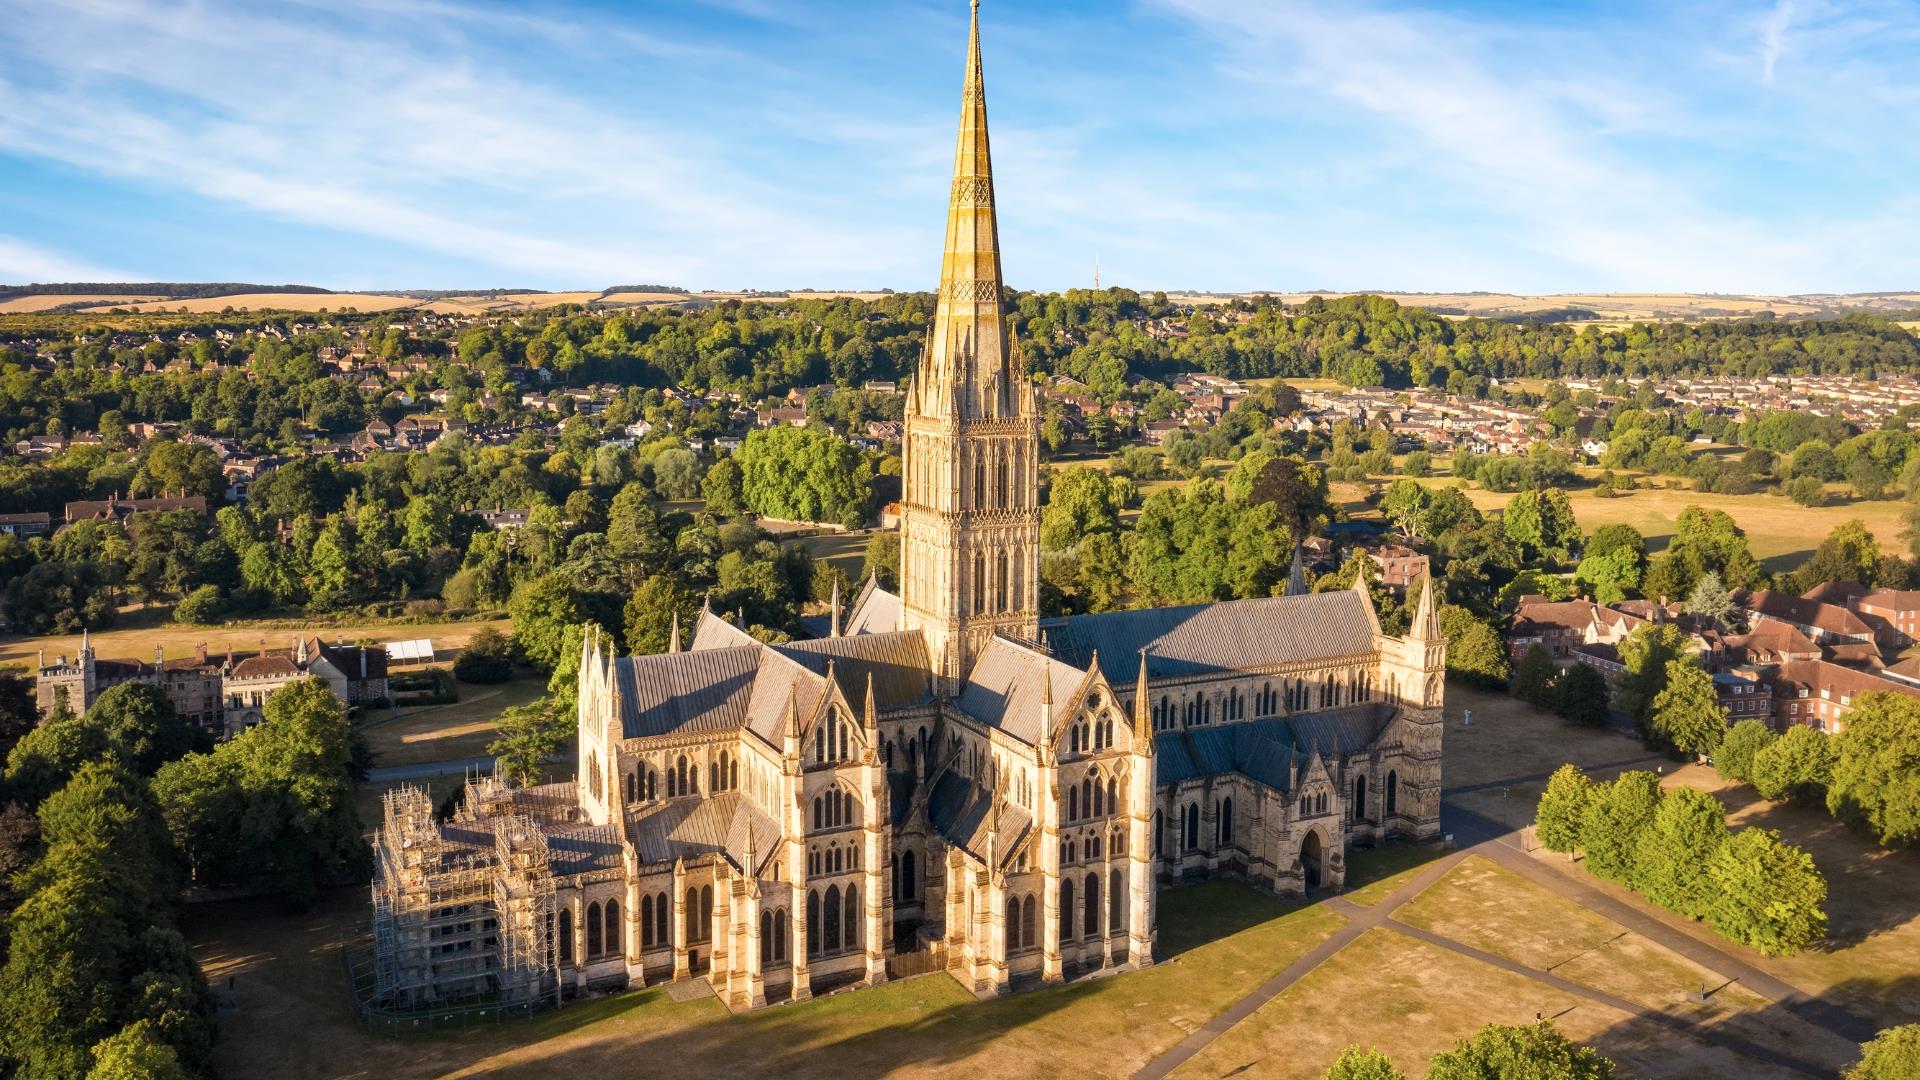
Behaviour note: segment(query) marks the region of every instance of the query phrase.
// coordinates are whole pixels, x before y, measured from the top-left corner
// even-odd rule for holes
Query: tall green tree
[[[1612,781],[1596,785],[1581,821],[1580,846],[1586,854],[1587,867],[1594,875],[1632,887],[1638,887],[1636,863],[1641,835],[1650,825],[1662,798],[1657,775],[1643,771],[1626,771]]]
[[[1778,801],[1824,802],[1834,769],[1834,747],[1830,737],[1808,726],[1793,724],[1783,736],[1753,755],[1752,781],[1763,798]]]
[[[1549,850],[1570,855],[1579,849],[1587,808],[1594,797],[1595,786],[1591,779],[1569,762],[1560,766],[1551,776],[1536,809],[1535,827],[1537,840]]]
[[[1669,663],[1685,654],[1689,647],[1686,635],[1673,623],[1645,623],[1633,629],[1620,644],[1619,649],[1624,671],[1616,680],[1615,706],[1634,719],[1644,733],[1650,733],[1656,700],[1666,687]]]
[[[1551,708],[1557,701],[1556,684],[1561,671],[1544,645],[1534,644],[1525,651],[1513,668],[1510,685],[1513,696],[1538,708]]]
[[[1772,956],[1794,955],[1825,936],[1828,919],[1823,907],[1827,897],[1827,883],[1808,853],[1783,842],[1776,831],[1750,827],[1735,834],[1723,844],[1707,866],[1713,902],[1707,920],[1722,935]]]
[[[1723,741],[1727,727],[1725,710],[1720,706],[1711,676],[1702,668],[1687,658],[1668,661],[1664,687],[1653,703],[1652,730],[1682,753],[1697,757],[1713,753]]]
[[[1779,738],[1762,720],[1748,717],[1733,725],[1714,757],[1715,770],[1722,778],[1745,781],[1752,780],[1754,760],[1757,754]]]
[[[1555,711],[1566,720],[1580,726],[1589,727],[1603,727],[1611,721],[1611,689],[1603,675],[1589,665],[1577,663],[1570,666],[1561,673],[1556,688]]]
[[[1887,847],[1906,847],[1920,840],[1920,701],[1902,694],[1879,692],[1862,694],[1855,701],[1844,732],[1832,739],[1833,760],[1825,800],[1831,812]]]
[[[1468,609],[1454,605],[1442,605],[1438,613],[1442,631],[1448,642],[1446,662],[1449,676],[1457,676],[1482,687],[1495,688],[1502,686],[1509,676],[1509,664],[1507,652],[1498,632]]]
[[[1636,872],[1647,899],[1664,908],[1695,919],[1707,917],[1715,899],[1707,868],[1728,836],[1725,806],[1713,795],[1681,785],[1662,798],[1650,824],[1640,838]]]
[[[1558,488],[1522,491],[1509,501],[1502,515],[1502,525],[1508,537],[1523,548],[1529,557],[1562,563],[1580,547],[1582,536],[1565,491]]]

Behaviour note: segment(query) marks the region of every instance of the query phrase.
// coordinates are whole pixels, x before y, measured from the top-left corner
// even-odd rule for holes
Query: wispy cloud
[[[17,285],[52,282],[114,282],[138,280],[137,276],[122,270],[104,268],[14,237],[0,235],[0,284]]]
[[[1794,0],[1776,0],[1774,7],[1764,23],[1762,30],[1762,61],[1763,81],[1770,85],[1774,83],[1777,63],[1786,47],[1788,31],[1795,17],[1796,7]]]

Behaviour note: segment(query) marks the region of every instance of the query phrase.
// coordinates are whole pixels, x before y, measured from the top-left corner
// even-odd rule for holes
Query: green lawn
[[[1438,844],[1391,844],[1371,849],[1356,849],[1348,853],[1345,899],[1362,906],[1372,906],[1406,884],[1427,864],[1444,856],[1446,852]]]

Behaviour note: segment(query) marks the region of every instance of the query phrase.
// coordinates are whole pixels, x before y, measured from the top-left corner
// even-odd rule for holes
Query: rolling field
[[[40,312],[70,304],[86,303],[109,304],[134,304],[161,299],[151,295],[81,294],[39,294],[0,300],[0,314],[11,314]]]
[[[1854,502],[1807,509],[1778,494],[1720,495],[1693,491],[1643,488],[1612,499],[1597,498],[1590,489],[1568,492],[1580,528],[1588,532],[1608,524],[1625,523],[1639,530],[1647,539],[1650,553],[1662,550],[1671,537],[1677,516],[1689,506],[1726,511],[1746,533],[1752,552],[1771,572],[1794,568],[1834,528],[1852,519],[1861,519],[1886,553],[1908,554],[1901,536],[1903,501]],[[1513,495],[1470,488],[1465,493],[1482,512],[1503,508]],[[1449,477],[1422,481],[1433,487],[1456,486]]]
[[[411,297],[344,293],[317,294],[307,293],[254,293],[191,299],[168,299],[143,303],[109,302],[83,310],[94,314],[123,308],[139,312],[168,313],[172,312],[215,313],[230,307],[237,310],[340,311],[350,307],[362,312],[388,311],[416,306],[419,301]]]
[[[206,642],[211,653],[223,653],[230,642],[237,652],[255,651],[263,638],[270,648],[286,647],[296,633],[314,634],[330,642],[356,642],[364,639],[379,643],[430,637],[439,651],[462,646],[480,628],[488,625],[508,635],[512,628],[504,615],[471,621],[407,624],[396,623],[330,626],[294,621],[276,621],[242,625],[205,627],[162,621],[105,630],[90,635],[99,658],[129,658],[151,663],[156,647],[164,648],[167,658],[191,656],[197,643]],[[40,649],[49,657],[78,654],[80,634],[37,637],[8,636],[0,639],[0,665],[33,665]],[[139,622],[139,612],[125,617],[125,622]]]

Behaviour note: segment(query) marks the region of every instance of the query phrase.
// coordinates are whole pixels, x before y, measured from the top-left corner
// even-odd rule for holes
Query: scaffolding
[[[552,925],[554,888],[545,837],[533,819],[510,812],[478,820],[466,813],[445,828],[435,820],[430,796],[418,787],[404,786],[386,794],[372,886],[372,978],[364,1007],[385,1011],[427,1010],[484,1003],[529,1007],[557,994],[554,984]]]

